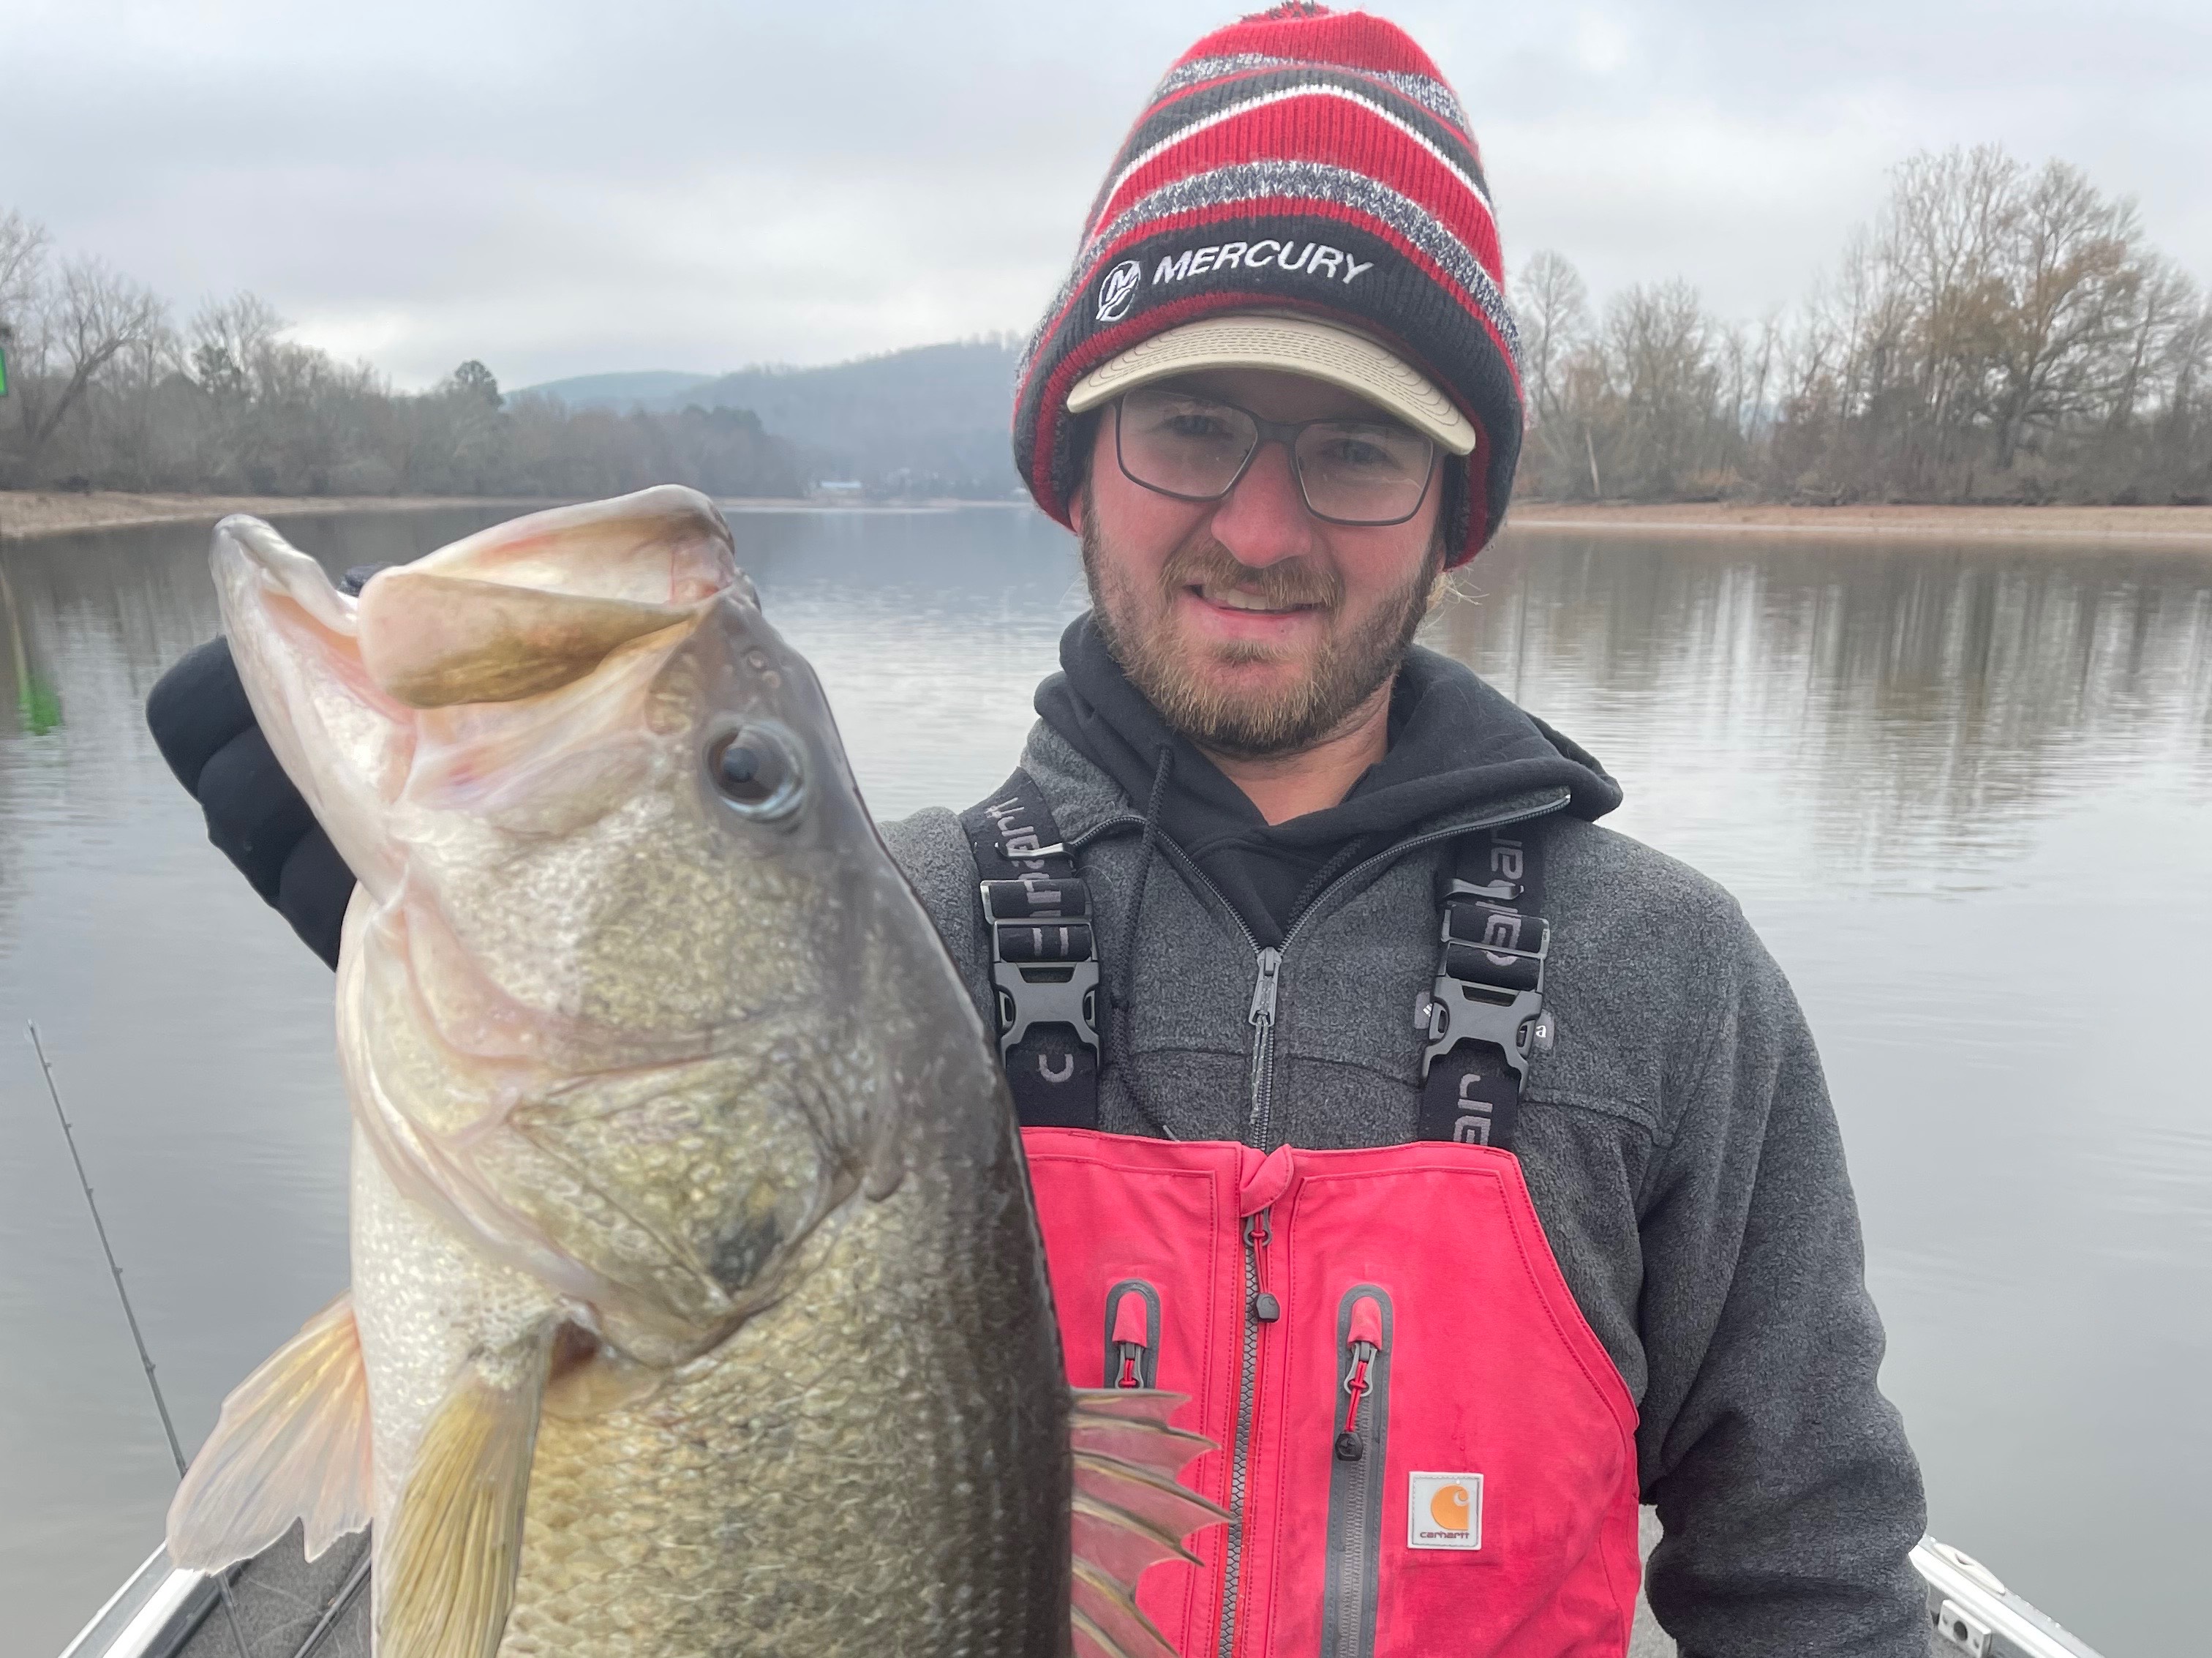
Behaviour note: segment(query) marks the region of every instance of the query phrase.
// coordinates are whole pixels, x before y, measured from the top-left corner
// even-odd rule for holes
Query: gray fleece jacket
[[[1043,792],[1091,888],[1108,980],[1121,1003],[1103,1033],[1100,1125],[1112,1132],[1329,1148],[1395,1143],[1415,1137],[1420,1048],[1412,1009],[1436,969],[1437,894],[1453,830],[1521,817],[1544,836],[1554,1045],[1534,1056],[1515,1148],[1565,1278],[1638,1402],[1641,1490],[1666,1527],[1647,1576],[1652,1609],[1689,1658],[1802,1658],[1843,1654],[1924,1658],[1922,1586],[1907,1557],[1925,1524],[1920,1478],[1898,1414],[1875,1387],[1884,1338],[1864,1284],[1858,1219],[1814,1045],[1786,981],[1725,891],[1680,863],[1566,812],[1565,787],[1460,805],[1403,832],[1339,877],[1304,912],[1282,949],[1267,1120],[1254,1121],[1249,1063],[1255,956],[1248,929],[1171,840],[1152,860],[1134,938],[1127,929],[1143,857],[1141,814],[1114,782],[1048,725],[1038,725],[1021,761]],[[884,827],[891,850],[926,904],[988,1023],[988,954],[975,863],[956,814],[934,808]]]

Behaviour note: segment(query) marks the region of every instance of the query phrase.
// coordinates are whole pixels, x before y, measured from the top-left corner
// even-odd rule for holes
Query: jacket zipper
[[[1273,1037],[1281,965],[1285,953],[1308,919],[1323,909],[1329,897],[1359,875],[1426,846],[1547,815],[1565,804],[1571,794],[1565,790],[1542,805],[1410,837],[1368,856],[1338,875],[1294,918],[1279,947],[1262,947],[1218,887],[1175,842],[1163,836],[1156,843],[1234,920],[1256,960],[1255,981],[1249,1017],[1253,1028],[1249,1070],[1251,1111],[1245,1142],[1263,1150],[1271,1131]],[[1260,1251],[1265,1248],[1265,1227],[1256,1248],[1248,1223],[1246,1233],[1246,1316],[1240,1370],[1237,1423],[1231,1454],[1230,1498],[1217,1658],[1232,1658],[1243,1552],[1243,1504],[1249,1482],[1251,1428],[1256,1398],[1261,1329]],[[1144,818],[1130,813],[1109,819],[1066,843],[1071,854],[1117,826],[1143,826]]]
[[[1267,1287],[1267,1251],[1272,1240],[1270,1208],[1262,1208],[1246,1218],[1243,1228],[1246,1287],[1244,1325],[1237,1422],[1231,1466],[1229,1509],[1231,1517],[1224,1549],[1223,1606],[1217,1646],[1218,1658],[1232,1658],[1236,1610],[1243,1564],[1245,1505],[1249,1483],[1250,1438],[1259,1379],[1261,1330],[1280,1319],[1279,1301]]]
[[[1249,1017],[1253,1033],[1249,1065],[1250,1101],[1246,1140],[1255,1148],[1266,1149],[1271,1115],[1273,1039],[1282,952],[1270,946],[1257,952],[1257,971]]]

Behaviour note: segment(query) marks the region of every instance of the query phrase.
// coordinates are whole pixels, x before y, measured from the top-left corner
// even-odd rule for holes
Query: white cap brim
[[[1301,315],[1234,312],[1183,324],[1148,338],[1082,377],[1067,395],[1066,411],[1079,415],[1137,387],[1169,377],[1214,368],[1262,368],[1296,373],[1343,388],[1399,418],[1454,455],[1468,455],[1475,448],[1476,434],[1471,423],[1435,383],[1376,341],[1353,330]]]

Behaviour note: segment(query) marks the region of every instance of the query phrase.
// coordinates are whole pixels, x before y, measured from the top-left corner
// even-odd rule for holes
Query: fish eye
[[[742,817],[764,821],[784,818],[798,808],[804,792],[804,771],[798,744],[786,730],[768,722],[745,723],[719,739],[708,751],[708,771],[717,790]]]

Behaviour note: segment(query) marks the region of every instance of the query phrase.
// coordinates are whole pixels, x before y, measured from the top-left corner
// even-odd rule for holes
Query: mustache
[[[1187,587],[1240,587],[1254,594],[1270,608],[1309,606],[1333,612],[1341,604],[1344,594],[1342,577],[1335,571],[1301,558],[1283,559],[1260,568],[1243,564],[1218,542],[1208,537],[1181,546],[1164,564],[1160,576],[1164,595],[1170,599]]]

